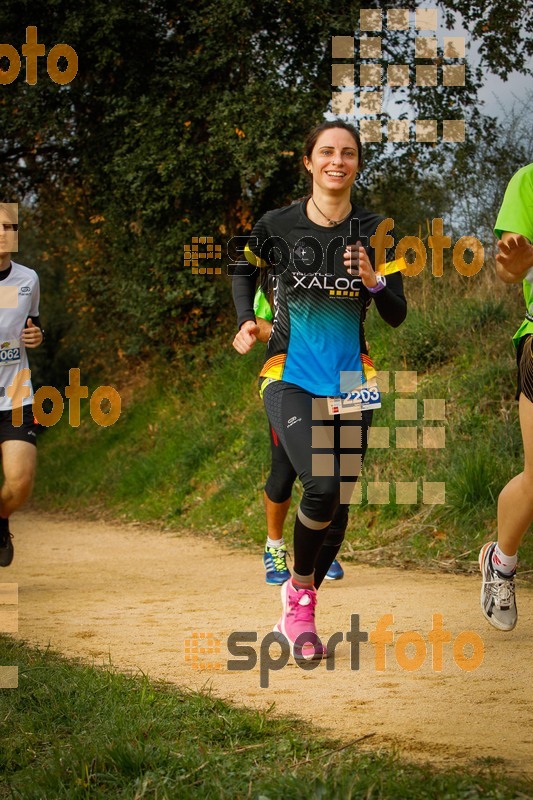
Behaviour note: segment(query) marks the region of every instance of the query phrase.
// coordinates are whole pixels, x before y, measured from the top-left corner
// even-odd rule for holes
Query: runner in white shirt
[[[0,493],[0,567],[7,567],[12,563],[14,553],[8,518],[30,497],[33,486],[36,464],[36,438],[37,424],[32,411],[33,391],[30,378],[19,380],[26,375],[21,370],[30,370],[26,350],[42,344],[43,338],[39,317],[39,281],[36,271],[11,261],[11,254],[17,250],[17,234],[18,226],[13,204],[0,204],[0,447],[4,480]]]

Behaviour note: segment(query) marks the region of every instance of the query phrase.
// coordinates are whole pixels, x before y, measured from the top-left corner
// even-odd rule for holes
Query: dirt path
[[[27,513],[14,519],[16,556],[13,565],[0,576],[3,583],[19,583],[19,637],[99,664],[111,662],[120,669],[139,669],[151,676],[196,689],[210,682],[216,694],[250,707],[265,708],[274,703],[276,711],[311,718],[328,733],[350,740],[372,733],[365,747],[396,746],[404,755],[445,765],[480,763],[479,759],[498,759],[509,771],[533,774],[533,671],[531,649],[533,630],[533,591],[519,588],[519,625],[513,633],[501,633],[489,627],[479,612],[479,578],[419,573],[346,565],[346,579],[321,589],[317,616],[319,631],[325,640],[338,630],[345,638],[336,648],[335,670],[326,671],[324,662],[307,672],[292,663],[268,674],[269,688],[261,688],[259,663],[249,671],[228,671],[227,638],[232,631],[257,631],[258,643],[268,633],[280,614],[279,589],[265,585],[261,558],[241,551],[231,551],[209,540],[183,538],[138,527],[66,521]],[[359,614],[361,631],[372,631],[383,614],[394,614],[394,622],[388,626],[396,641],[402,632],[417,631],[428,648],[424,664],[415,672],[398,665],[393,643],[386,646],[386,669],[376,670],[376,645],[361,643],[359,671],[350,667],[351,645],[345,641],[351,614]],[[464,630],[474,632],[484,643],[484,662],[472,671],[463,670],[453,658],[453,643]],[[442,672],[432,669],[432,648],[428,640],[434,614],[441,614],[452,641],[443,645]],[[195,661],[186,659],[186,645],[206,644],[205,632],[221,640],[220,654],[198,654]],[[480,639],[476,647],[466,646],[465,657],[477,657]],[[413,644],[405,650],[406,658],[415,653]],[[272,658],[278,658],[279,647],[272,645]]]

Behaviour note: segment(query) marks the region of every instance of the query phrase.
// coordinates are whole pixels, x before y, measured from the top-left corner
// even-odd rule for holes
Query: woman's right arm
[[[250,351],[260,335],[260,328],[254,321],[245,321],[232,342],[234,348],[241,354],[246,354]]]
[[[257,274],[257,268],[245,262],[235,264],[232,286],[233,298],[237,314],[237,322],[239,330],[232,343],[234,348],[241,354],[245,354],[249,352],[255,343],[260,332],[254,313],[253,307]]]
[[[239,260],[234,262],[232,286],[233,298],[237,314],[237,322],[239,330],[233,341],[233,345],[239,354],[245,354],[249,352],[257,340],[263,340],[263,331],[257,322],[254,310],[254,301],[257,278],[260,268],[267,268],[268,264],[261,259],[261,246],[268,234],[263,216],[254,226],[245,248],[241,251]]]
[[[234,267],[234,273],[232,283],[232,288],[233,298],[237,314],[237,322],[239,329],[244,322],[252,320],[255,324],[256,319],[253,307],[258,268],[246,263],[237,263]]]

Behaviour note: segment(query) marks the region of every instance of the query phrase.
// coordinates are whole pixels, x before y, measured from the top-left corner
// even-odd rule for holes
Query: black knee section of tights
[[[300,504],[301,509],[303,514],[310,519],[319,522],[327,522],[332,520],[339,504],[339,499],[340,493],[339,482],[333,478],[321,477],[313,477],[311,481],[307,481],[307,485],[304,484],[304,494]]]
[[[339,505],[333,518],[323,545],[332,547],[341,545],[344,539],[348,522],[349,510],[349,505]]]
[[[269,428],[271,451],[271,470],[265,486],[265,491],[268,498],[273,502],[278,503],[282,503],[286,501],[291,497],[292,489],[296,477],[296,473],[278,436],[270,424]]]
[[[265,490],[266,494],[271,501],[277,503],[283,503],[291,497],[292,489],[295,478],[295,472],[291,469],[284,469],[277,465],[274,472],[274,464],[273,470],[270,474],[265,485]]]

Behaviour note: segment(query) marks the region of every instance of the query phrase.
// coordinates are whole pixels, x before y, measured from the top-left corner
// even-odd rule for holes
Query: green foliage
[[[302,194],[303,184],[299,164],[303,135],[326,113],[331,96],[331,36],[357,30],[361,2],[247,2],[236,0],[187,2],[119,0],[110,6],[98,0],[72,6],[60,0],[23,3],[6,0],[0,10],[2,40],[21,48],[27,25],[34,25],[47,48],[66,41],[79,55],[79,71],[72,83],[59,87],[48,78],[45,59],[40,58],[37,85],[27,85],[22,77],[1,88],[2,168],[3,192],[7,199],[26,199],[32,234],[27,250],[32,265],[52,279],[59,294],[66,297],[54,322],[54,344],[62,362],[72,365],[72,352],[90,366],[111,372],[125,359],[171,358],[178,348],[209,336],[230,302],[228,280],[200,277],[183,268],[183,247],[195,236],[211,236],[224,246],[234,234],[246,232],[260,213]],[[398,231],[409,231],[450,205],[450,188],[441,177],[453,146],[397,145],[392,158],[385,145],[369,145],[361,195],[377,210],[385,210],[398,218]],[[479,37],[490,31],[490,47],[484,46],[486,64],[503,73],[519,65],[528,46],[518,29],[526,3],[514,0],[501,28],[498,2],[483,3],[474,16],[465,4],[444,0],[441,9],[459,9]],[[471,130],[476,130],[476,89],[481,75],[469,69],[466,87],[408,88],[406,99],[421,118],[452,118],[473,111]],[[389,31],[384,63],[403,63],[406,48],[412,48],[413,32]]]
[[[529,58],[533,53],[533,40],[531,36],[533,29],[533,19],[527,6],[520,0],[510,0],[503,5],[497,1],[475,0],[451,0],[443,4],[450,22],[457,11],[462,17],[465,25],[479,43],[479,49],[483,59],[493,72],[505,78],[510,71],[527,72]]]
[[[448,489],[448,501],[452,507],[463,513],[485,507],[494,508],[496,503],[499,492],[505,483],[506,476],[501,468],[502,464],[495,460],[489,443],[481,443],[474,448],[457,448],[454,457],[454,467]]]

